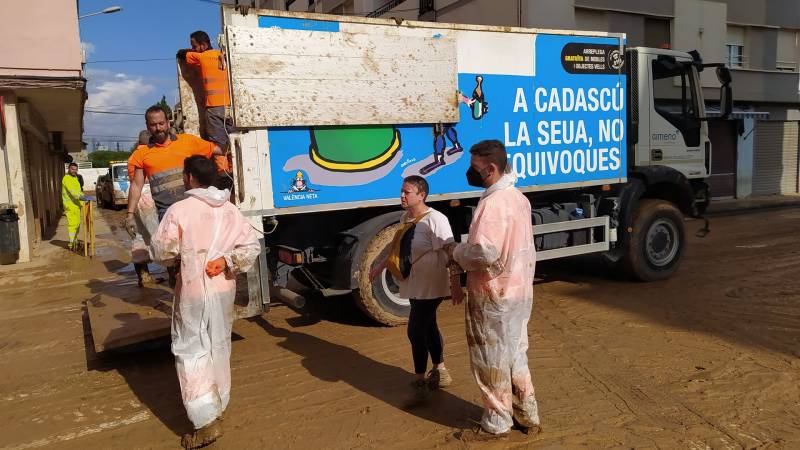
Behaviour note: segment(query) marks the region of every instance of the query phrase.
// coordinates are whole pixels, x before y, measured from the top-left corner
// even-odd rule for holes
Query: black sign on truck
[[[569,73],[574,74],[618,74],[624,63],[624,56],[620,50],[620,46],[612,45],[593,44],[581,43],[569,43],[564,46],[561,53],[561,60],[563,68]]]

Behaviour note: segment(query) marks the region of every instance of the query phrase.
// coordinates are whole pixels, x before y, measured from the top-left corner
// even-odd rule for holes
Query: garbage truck
[[[670,277],[680,265],[686,243],[685,217],[701,217],[710,200],[708,178],[712,153],[700,72],[714,68],[720,87],[720,111],[724,117],[732,110],[730,76],[724,65],[704,63],[699,53],[627,46],[625,34],[437,23],[222,7],[221,48],[230,79],[234,201],[262,235],[263,253],[247,277],[251,312],[256,313],[272,299],[297,305],[306,289],[328,296],[351,293],[358,306],[373,320],[390,326],[405,322],[410,308],[389,272],[370,281],[369,270],[386,252],[400,220],[399,192],[404,176],[422,175],[430,185],[429,204],[449,217],[457,241],[465,237],[481,191],[468,185],[465,175],[470,163],[469,147],[482,140],[497,139],[504,143],[517,186],[531,202],[538,261],[597,253],[634,280],[651,281]],[[203,116],[197,74],[179,63],[180,98],[186,132],[201,133]]]

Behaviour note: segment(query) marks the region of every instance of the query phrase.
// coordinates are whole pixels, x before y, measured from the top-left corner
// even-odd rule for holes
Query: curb
[[[735,204],[716,207],[712,204],[706,212],[706,216],[712,216],[732,213],[772,209],[778,209],[794,207],[800,207],[800,199],[795,200],[778,202],[765,202],[746,205],[739,205]]]

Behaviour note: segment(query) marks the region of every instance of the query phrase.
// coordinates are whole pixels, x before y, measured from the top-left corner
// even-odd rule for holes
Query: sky
[[[101,10],[110,6],[121,6],[123,11],[84,18],[79,21],[81,41],[86,54],[85,76],[88,81],[88,96],[84,118],[84,141],[91,144],[93,140],[115,149],[118,140],[121,150],[129,150],[144,126],[143,111],[165,95],[168,103],[173,106],[177,101],[177,81],[175,55],[178,49],[189,47],[189,33],[202,29],[209,34],[216,48],[216,37],[220,32],[220,8],[213,0],[79,0],[79,14],[83,15]],[[122,62],[99,62],[104,60],[163,59],[152,61]],[[87,111],[104,111],[116,114],[94,113]]]

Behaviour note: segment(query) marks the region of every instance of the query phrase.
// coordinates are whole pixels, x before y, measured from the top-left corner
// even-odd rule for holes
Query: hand
[[[186,59],[186,54],[190,51],[192,51],[189,49],[180,49],[176,54],[176,58],[182,60],[180,61],[185,61]]]
[[[131,238],[135,237],[138,231],[134,218],[133,213],[128,213],[126,217],[123,222],[123,226],[130,236]]]
[[[208,276],[212,278],[220,274],[225,271],[227,267],[227,263],[224,257],[221,257],[216,259],[209,261],[206,266],[205,271]]]

